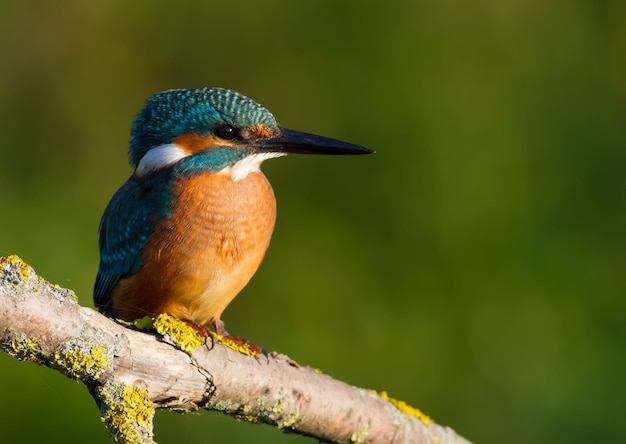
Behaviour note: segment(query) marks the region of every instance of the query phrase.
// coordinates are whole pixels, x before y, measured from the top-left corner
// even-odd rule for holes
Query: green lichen
[[[113,380],[109,380],[102,386],[96,389],[97,395],[101,402],[102,421],[106,423],[112,438],[119,443],[129,444],[151,442],[153,435],[153,420],[155,412],[154,406],[149,397],[148,391],[137,387],[129,386]]]
[[[226,413],[237,410],[240,406],[240,404],[239,403],[235,403],[228,399],[224,400],[221,400],[216,402],[213,407],[214,410],[219,411]]]
[[[298,413],[287,413],[287,405],[284,400],[285,399],[280,398],[277,403],[271,409],[268,415],[271,423],[275,423],[279,429],[288,429],[292,428],[299,423],[302,418]]]
[[[86,353],[79,348],[68,350],[54,352],[52,364],[65,372],[69,377],[80,380],[97,379],[109,367],[109,360],[106,353],[106,348],[102,346],[92,346]]]

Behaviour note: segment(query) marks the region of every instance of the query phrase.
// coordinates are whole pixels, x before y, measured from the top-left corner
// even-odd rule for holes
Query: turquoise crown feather
[[[277,128],[278,126],[272,113],[256,102],[241,94],[231,90],[220,88],[210,88],[206,87],[193,89],[174,89],[155,94],[148,99],[145,106],[136,117],[131,133],[132,138],[129,153],[131,162],[135,167],[150,148],[160,145],[170,143],[177,136],[188,133],[208,134],[218,123],[228,123],[239,126],[256,125],[260,124],[270,128]]]

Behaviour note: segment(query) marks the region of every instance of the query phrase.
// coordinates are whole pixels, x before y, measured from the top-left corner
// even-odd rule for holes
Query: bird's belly
[[[248,282],[259,266],[268,247],[275,221],[275,200],[270,185],[261,172],[251,174],[236,182],[228,174],[206,173],[175,182],[174,199],[170,217],[166,218],[157,225],[142,251],[143,265],[137,273],[120,284],[113,295],[115,313],[118,317],[135,319],[144,313],[152,315],[166,313],[203,324],[213,319],[218,319],[225,308]],[[125,312],[124,307],[129,307],[134,313]]]

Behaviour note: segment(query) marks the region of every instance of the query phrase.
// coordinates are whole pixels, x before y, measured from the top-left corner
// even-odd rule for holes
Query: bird
[[[103,214],[99,228],[99,246],[100,260],[93,293],[94,304],[99,311],[112,318],[131,322],[139,318],[165,313],[203,328],[210,325],[215,333],[231,338],[220,317],[226,308],[257,271],[268,248],[275,224],[276,202],[271,185],[259,168],[263,161],[289,154],[356,155],[373,153],[371,149],[337,140],[280,127],[273,114],[260,104],[233,90],[213,87],[173,89],[151,95],[136,117],[131,132],[129,158],[134,171],[127,181],[114,193]]]

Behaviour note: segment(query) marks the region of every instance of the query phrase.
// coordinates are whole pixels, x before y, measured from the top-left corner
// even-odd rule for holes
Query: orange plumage
[[[143,267],[133,276],[121,280],[112,293],[113,307],[117,317],[131,321],[144,315],[166,313],[202,324],[219,319],[225,308],[249,281],[258,268],[268,247],[275,222],[276,204],[271,186],[263,174],[259,172],[250,173],[243,179],[235,181],[226,172],[200,174],[175,182],[174,204],[171,217],[162,220],[154,229],[143,248],[142,257]]]

